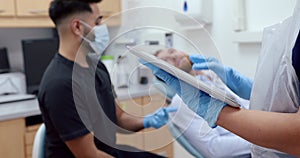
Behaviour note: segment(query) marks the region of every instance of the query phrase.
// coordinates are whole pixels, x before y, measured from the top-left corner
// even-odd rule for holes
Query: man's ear
[[[74,18],[71,22],[71,32],[78,36],[83,35],[83,26],[81,25],[79,20],[75,19]]]

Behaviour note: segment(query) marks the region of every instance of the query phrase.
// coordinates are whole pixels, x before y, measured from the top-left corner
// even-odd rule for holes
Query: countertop
[[[0,121],[2,121],[14,119],[23,118],[31,116],[39,115],[41,112],[40,112],[37,99],[33,99],[31,100],[19,101],[8,103],[6,103],[0,104]],[[116,89],[117,96],[120,101],[128,99],[133,98],[152,95],[158,93],[158,89],[157,91],[153,86],[147,85],[133,85],[135,86],[131,86],[128,88]]]
[[[33,100],[20,101],[12,102],[8,103],[0,104],[0,121],[8,120],[12,119],[23,118],[40,114],[40,109],[39,111],[38,103],[37,99],[31,99]]]
[[[141,84],[137,85],[130,86],[127,88],[122,88],[116,89],[117,97],[120,101],[128,99],[133,98],[144,96],[148,96],[153,95],[159,93],[159,91],[152,85],[139,85]]]

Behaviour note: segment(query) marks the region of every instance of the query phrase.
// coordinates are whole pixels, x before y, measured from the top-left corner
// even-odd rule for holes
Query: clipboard
[[[133,47],[127,46],[126,46],[129,51],[130,52],[134,55],[158,67],[172,75],[198,89],[221,101],[222,101],[233,107],[240,107],[239,101],[232,94],[228,93],[224,90],[217,88],[217,86],[213,87],[213,88],[202,81],[178,68],[170,64],[163,60],[158,58],[151,54],[139,49]]]

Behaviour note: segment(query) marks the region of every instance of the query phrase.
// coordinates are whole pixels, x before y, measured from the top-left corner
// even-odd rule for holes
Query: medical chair
[[[194,146],[189,143],[189,142],[183,134],[176,125],[171,122],[170,121],[167,125],[169,130],[172,135],[181,146],[192,155],[196,157],[197,158],[204,158],[194,147]],[[175,94],[164,82],[154,77],[152,81],[156,88],[166,96],[168,101],[170,102]]]
[[[46,129],[44,123],[39,127],[39,128],[35,136],[33,146],[32,154],[32,158],[45,158],[45,145]]]

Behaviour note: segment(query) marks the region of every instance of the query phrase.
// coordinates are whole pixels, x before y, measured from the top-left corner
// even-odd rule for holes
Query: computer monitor
[[[10,67],[7,51],[8,50],[4,47],[5,48],[0,48],[0,73],[5,73],[10,71]]]
[[[56,52],[58,52],[58,43],[59,43],[57,38],[51,38],[47,39],[32,39],[22,40],[22,44],[24,61],[24,70],[26,79],[27,93],[32,94],[36,94],[38,93],[39,85],[41,81],[44,72],[52,59]]]

